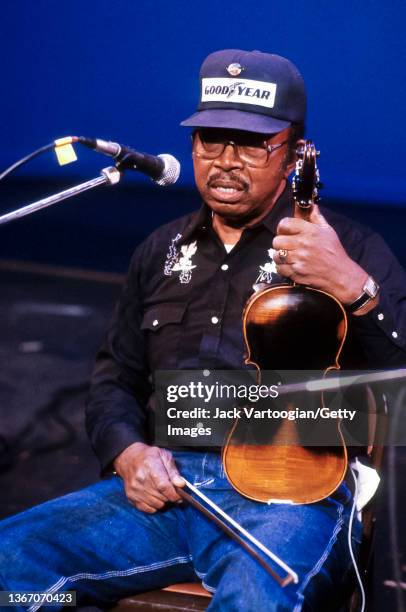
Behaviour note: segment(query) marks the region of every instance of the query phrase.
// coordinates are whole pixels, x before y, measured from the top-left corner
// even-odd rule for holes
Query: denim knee
[[[234,610],[244,610],[244,612],[257,612],[264,609],[268,612],[291,612],[294,608],[298,598],[296,593],[297,585],[291,585],[284,588],[254,560],[243,551],[236,550],[221,558],[218,562],[214,564],[203,578],[203,583],[214,595],[208,610],[212,612]]]

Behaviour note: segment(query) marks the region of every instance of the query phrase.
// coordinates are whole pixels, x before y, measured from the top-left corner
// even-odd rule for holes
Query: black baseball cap
[[[232,129],[268,134],[276,133],[288,127],[293,123],[305,122],[306,108],[306,94],[303,78],[294,64],[282,56],[255,51],[246,51],[234,49],[215,51],[205,59],[201,67],[200,74],[201,93],[197,112],[181,123],[182,126],[193,127],[206,127]]]

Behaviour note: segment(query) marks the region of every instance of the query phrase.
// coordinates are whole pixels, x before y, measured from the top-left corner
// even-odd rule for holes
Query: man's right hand
[[[140,442],[136,442],[128,447],[114,459],[114,469],[122,478],[124,482],[126,495],[130,502],[139,510],[149,513],[153,513],[163,508],[167,502],[180,502],[181,498],[176,491],[175,486],[183,487],[185,482],[178,472],[172,455],[168,450],[157,447],[150,446]]]

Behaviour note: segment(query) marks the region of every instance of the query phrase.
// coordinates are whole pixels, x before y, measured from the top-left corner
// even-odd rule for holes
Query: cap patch
[[[201,102],[220,102],[256,105],[270,108],[274,108],[277,84],[273,83],[247,79],[239,79],[238,81],[230,78],[202,78],[202,87]]]
[[[231,63],[226,69],[228,73],[232,76],[237,76],[241,73],[243,69],[240,63]]]

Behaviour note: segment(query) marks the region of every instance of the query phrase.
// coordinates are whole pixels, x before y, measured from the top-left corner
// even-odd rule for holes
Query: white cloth
[[[357,456],[351,463],[351,468],[356,472],[358,493],[357,492],[356,507],[357,511],[360,512],[372,498],[376,492],[380,482],[380,477],[375,469],[365,465],[359,461]]]

